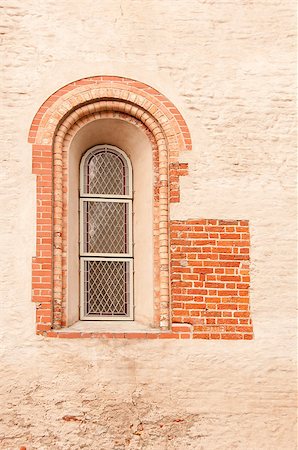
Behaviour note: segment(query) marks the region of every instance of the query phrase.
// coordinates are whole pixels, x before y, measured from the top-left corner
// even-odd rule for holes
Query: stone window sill
[[[44,332],[43,335],[47,337],[66,338],[124,338],[128,338],[132,339],[136,338],[141,339],[175,339],[184,338],[189,339],[191,335],[190,325],[186,324],[172,324],[172,330],[162,330],[155,328],[133,321],[102,321],[98,322],[90,321],[80,321],[70,326],[56,330],[52,329]]]

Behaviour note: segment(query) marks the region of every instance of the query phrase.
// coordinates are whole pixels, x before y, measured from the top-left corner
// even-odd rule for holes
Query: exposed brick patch
[[[191,324],[194,338],[213,339],[252,339],[253,331],[249,307],[249,286],[250,282],[249,267],[249,250],[250,242],[248,221],[244,220],[225,221],[221,220],[187,220],[170,222],[171,261],[172,323]]]

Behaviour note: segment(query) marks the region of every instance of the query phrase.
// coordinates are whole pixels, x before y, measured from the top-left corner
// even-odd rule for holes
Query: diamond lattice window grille
[[[131,201],[121,201],[111,200],[107,201],[92,199],[93,200],[83,201],[83,241],[84,245],[83,254],[121,254],[130,254],[130,238],[129,233],[130,225],[130,217]]]
[[[122,155],[107,147],[95,151],[85,160],[83,192],[86,194],[97,195],[105,195],[120,196],[129,194],[129,173],[127,161],[122,156]]]
[[[131,261],[119,260],[109,260],[83,259],[83,295],[85,300],[84,305],[84,316],[87,318],[94,318],[99,317],[106,318],[111,317],[118,318],[129,317],[131,308],[130,301],[130,295]]]

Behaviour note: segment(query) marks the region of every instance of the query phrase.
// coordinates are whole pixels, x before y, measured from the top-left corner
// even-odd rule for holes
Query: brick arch
[[[74,82],[57,91],[41,106],[33,120],[29,135],[29,141],[33,146],[33,171],[37,176],[37,254],[33,262],[33,300],[38,303],[37,314],[37,332],[42,333],[61,328],[65,323],[63,311],[66,276],[65,248],[67,241],[65,222],[67,218],[67,205],[65,193],[67,178],[66,156],[71,139],[82,126],[91,121],[111,117],[129,121],[140,127],[145,131],[152,143],[155,178],[154,192],[155,230],[155,260],[159,269],[155,276],[155,283],[158,283],[158,297],[155,301],[156,320],[160,328],[164,330],[169,328],[171,320],[170,312],[169,275],[169,203],[179,201],[179,176],[187,173],[187,167],[177,161],[181,150],[191,150],[191,144],[189,132],[184,120],[173,104],[156,90],[142,83],[123,78],[113,77],[95,77]]]
[[[63,87],[50,96],[41,106],[37,112],[33,120],[30,128],[28,140],[33,144],[50,144],[60,122],[72,111],[80,105],[91,103],[96,100],[114,99],[127,103],[127,111],[130,107],[139,106],[149,113],[162,124],[165,130],[169,130],[175,131],[174,135],[179,141],[180,150],[191,150],[191,140],[188,128],[182,116],[178,110],[169,99],[155,89],[146,84],[128,78],[109,76],[99,76],[78,80]]]

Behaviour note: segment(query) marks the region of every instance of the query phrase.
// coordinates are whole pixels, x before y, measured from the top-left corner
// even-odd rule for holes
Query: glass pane
[[[129,206],[128,202],[111,202],[89,201],[84,201],[84,213],[83,217],[84,225],[84,252],[87,253],[112,254],[125,254],[129,253]]]
[[[128,316],[129,314],[129,263],[128,261],[101,261],[96,260],[92,261],[84,261],[84,302],[85,316],[90,316],[94,315],[101,316]]]
[[[100,151],[91,156],[88,160],[85,169],[84,192],[89,194],[110,195],[127,195],[129,191],[128,186],[128,169],[126,161],[121,157],[123,156],[113,153],[112,151],[104,150],[105,151]]]

